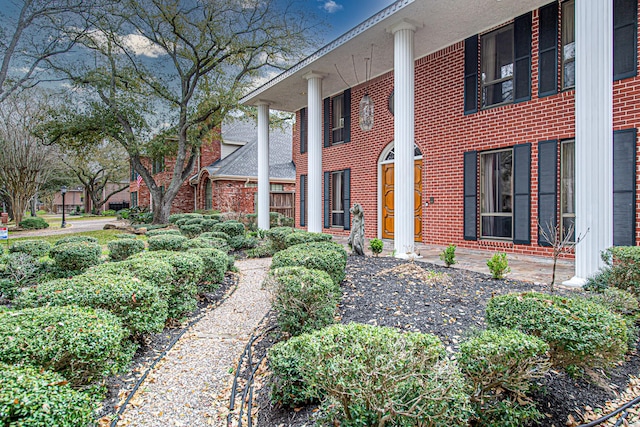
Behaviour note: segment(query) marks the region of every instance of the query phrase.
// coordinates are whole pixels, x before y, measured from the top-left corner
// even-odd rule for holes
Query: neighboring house
[[[90,198],[82,187],[68,188],[65,197],[65,212],[69,213],[82,210],[90,213],[92,209],[92,202]],[[129,189],[127,188],[109,197],[105,204],[100,207],[100,212],[110,209],[114,210],[118,210],[129,207],[130,199]],[[103,190],[103,198],[112,192],[117,190],[127,183],[126,179],[124,182],[114,183],[108,182]],[[53,205],[55,213],[62,213],[62,196],[59,190],[54,196]]]
[[[559,224],[566,234],[575,223],[574,236],[584,236],[576,248],[576,282],[581,282],[600,267],[600,251],[612,245],[637,245],[640,232],[638,217],[637,130],[640,125],[640,79],[637,75],[638,49],[638,0],[571,0],[550,3],[546,0],[461,0],[454,2],[430,0],[399,0],[242,99],[242,103],[259,107],[259,122],[268,120],[270,108],[297,114],[293,135],[293,159],[297,167],[296,226],[346,236],[350,227],[349,207],[358,202],[364,209],[366,236],[393,239],[397,254],[406,256],[413,251],[413,242],[550,256],[549,242],[540,235],[538,225]],[[359,81],[367,64],[372,68],[370,81]]]
[[[255,212],[257,185],[257,129],[255,123],[237,119],[222,124],[221,139],[214,138],[202,145],[193,176],[183,184],[173,203],[171,212],[192,212],[196,210],[218,210],[224,212],[251,213]],[[284,129],[275,129],[270,131],[273,147],[270,153],[270,210],[293,216],[294,212],[295,178],[295,167],[291,159],[291,127],[285,126]],[[158,184],[169,183],[172,176],[173,159],[144,159],[151,167],[154,178]],[[148,207],[150,203],[149,192],[142,180],[138,181],[137,173],[132,172],[130,188],[132,196],[132,205]]]

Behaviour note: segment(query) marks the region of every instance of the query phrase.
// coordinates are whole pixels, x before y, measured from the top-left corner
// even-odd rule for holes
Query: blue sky
[[[371,16],[393,3],[396,0],[303,0],[305,4],[310,10],[323,17],[326,21],[331,23],[331,27],[329,30],[325,39],[326,44],[356,26]]]

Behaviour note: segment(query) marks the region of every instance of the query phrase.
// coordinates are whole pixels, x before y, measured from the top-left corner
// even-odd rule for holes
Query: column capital
[[[401,30],[410,30],[415,32],[418,29],[423,27],[423,24],[416,21],[404,18],[387,27],[387,32],[393,34]]]
[[[264,105],[268,106],[274,103],[273,102],[273,101],[268,100],[264,99],[258,99],[254,104],[254,105],[259,106]]]
[[[314,71],[311,71],[304,75],[303,74],[303,78],[306,80],[314,79],[315,78],[322,79],[327,76],[327,74]]]

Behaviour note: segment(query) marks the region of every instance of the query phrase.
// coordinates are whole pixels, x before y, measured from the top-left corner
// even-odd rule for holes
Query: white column
[[[307,79],[308,107],[308,116],[307,120],[308,124],[307,138],[308,142],[308,193],[307,200],[308,210],[307,214],[308,226],[308,231],[313,232],[322,232],[322,214],[323,210],[322,181],[322,151],[323,145],[322,122],[322,111],[323,107],[322,94],[322,80],[324,76],[318,73],[311,72],[303,77]]]
[[[261,101],[257,106],[258,110],[258,210],[257,214],[258,228],[265,230],[269,229],[270,223],[269,211],[270,209],[270,201],[269,196],[270,192],[269,173],[269,103]]]
[[[414,99],[415,85],[414,62],[414,34],[416,27],[409,22],[401,21],[390,29],[394,37],[394,138],[395,159],[394,172],[394,248],[398,257],[406,258],[409,253],[413,253],[414,245],[414,124]]]
[[[581,242],[576,245],[575,276],[565,284],[581,285],[602,266],[599,252],[613,245],[613,153],[612,149],[613,129],[612,121],[613,37],[613,0],[580,0],[575,3],[576,74],[575,117],[576,136],[575,155],[576,236],[584,236]]]

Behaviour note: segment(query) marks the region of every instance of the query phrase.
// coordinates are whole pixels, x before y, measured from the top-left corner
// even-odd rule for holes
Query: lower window
[[[568,238],[572,243],[575,238],[575,154],[574,150],[575,144],[573,140],[561,142],[561,221],[562,239]]]
[[[132,192],[130,193],[131,199],[131,207],[133,208],[138,206],[138,193],[136,192]]]
[[[513,211],[512,207],[513,199],[513,153],[512,149],[508,149],[481,154],[480,160],[481,176],[480,188],[481,192],[481,237],[486,238],[513,239]]]
[[[344,194],[344,171],[338,171],[331,174],[331,185],[332,189],[331,200],[331,226],[344,227],[344,208],[343,204]]]

